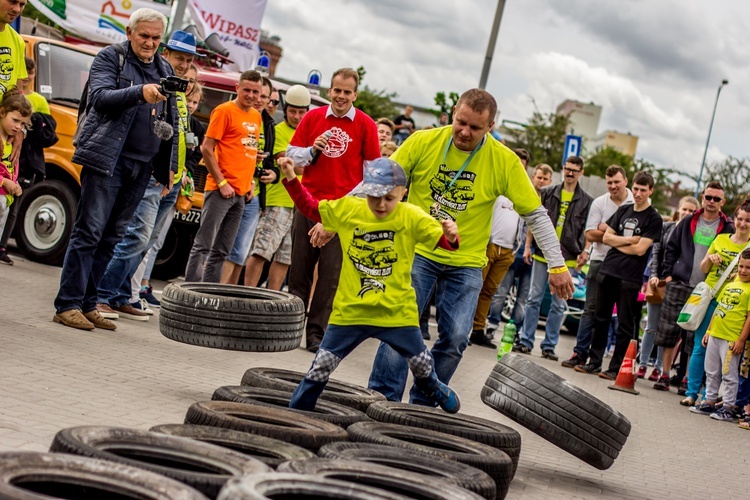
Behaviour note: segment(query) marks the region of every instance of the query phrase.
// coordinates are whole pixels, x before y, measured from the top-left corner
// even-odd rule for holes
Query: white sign
[[[240,71],[248,70],[254,68],[260,52],[259,46],[261,34],[260,28],[267,0],[189,0],[188,8],[201,36],[204,40],[213,33],[217,33],[219,42],[229,51],[229,58],[234,61],[234,65],[228,68]]]
[[[131,14],[135,10],[146,7],[159,11],[169,18],[171,11],[171,0],[28,0],[31,4],[49,19],[60,27],[72,33],[76,36],[89,41],[110,44],[126,40],[126,27]]]

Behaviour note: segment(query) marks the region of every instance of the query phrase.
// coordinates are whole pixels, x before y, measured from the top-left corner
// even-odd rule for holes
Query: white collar
[[[340,118],[346,118],[350,119],[352,122],[355,120],[356,110],[354,106],[352,105],[347,113]],[[326,118],[330,116],[336,116],[333,112],[331,106],[332,105],[329,105],[326,112]]]

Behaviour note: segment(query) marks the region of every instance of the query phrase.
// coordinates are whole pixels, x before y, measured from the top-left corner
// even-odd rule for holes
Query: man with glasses
[[[693,348],[694,332],[684,332],[676,323],[677,317],[695,286],[706,278],[706,274],[701,271],[700,264],[717,234],[734,232],[734,225],[721,210],[725,202],[724,191],[720,183],[713,180],[707,184],[702,197],[702,208],[681,220],[674,229],[667,243],[662,271],[658,279],[667,281],[655,343],[663,349],[663,374],[653,387],[657,390],[669,391],[670,383],[669,375],[673,360],[674,349],[679,339],[683,338],[683,352],[690,354]]]
[[[266,107],[266,110],[269,116],[273,117],[276,112],[278,106],[280,102],[279,94],[277,90],[273,89],[271,93],[270,98]]]
[[[593,199],[578,183],[583,174],[583,160],[577,156],[570,156],[566,160],[563,170],[564,178],[562,184],[544,189],[541,193],[542,204],[546,209],[555,227],[567,268],[573,268],[585,264],[588,254],[584,252],[586,242],[585,237],[585,226],[588,213]],[[541,304],[545,294],[549,274],[547,262],[540,252],[530,231],[526,239],[524,258],[527,263],[532,264],[531,288],[526,306],[525,318],[519,341],[513,348],[513,351],[528,354],[534,348],[535,334],[538,324]],[[555,361],[559,360],[555,350],[559,337],[559,332],[563,322],[566,303],[564,299],[553,294],[550,310],[547,316],[545,338],[541,344],[542,356]],[[532,257],[532,244],[535,253]]]

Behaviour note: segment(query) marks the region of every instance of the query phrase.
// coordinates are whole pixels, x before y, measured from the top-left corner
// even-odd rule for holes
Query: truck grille
[[[203,193],[205,188],[206,180],[208,173],[207,168],[202,164],[197,164],[193,169],[193,178],[195,191]]]

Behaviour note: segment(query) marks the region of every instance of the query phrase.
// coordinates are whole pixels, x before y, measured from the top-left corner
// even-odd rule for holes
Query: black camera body
[[[186,92],[189,82],[188,80],[175,76],[169,76],[160,80],[159,92],[165,96],[169,96],[173,95],[178,92]]]
[[[266,174],[266,170],[262,167],[258,166],[255,167],[254,177],[259,178]]]

